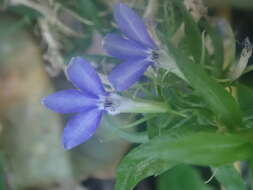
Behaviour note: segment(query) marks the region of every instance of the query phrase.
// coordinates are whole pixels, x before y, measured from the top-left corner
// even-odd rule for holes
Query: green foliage
[[[158,190],[181,190],[185,189],[190,190],[211,190],[211,188],[207,185],[203,183],[203,181],[197,171],[193,168],[189,166],[185,165],[179,165],[175,167],[159,176],[158,180],[157,185]]]
[[[153,118],[153,119],[148,120],[147,125],[148,130],[147,128],[149,138],[151,139],[157,136],[160,136],[164,131],[169,123],[169,121],[170,123],[172,119],[171,117],[173,116],[169,116],[166,112],[165,114],[162,114]]]
[[[158,175],[180,163],[202,165],[211,165],[218,166],[240,160],[250,158],[253,152],[253,145],[246,139],[236,135],[229,134],[225,135],[214,133],[196,133],[184,136],[180,138],[176,138],[172,137],[168,134],[153,139],[147,143],[139,146],[130,152],[122,161],[117,170],[117,177],[116,190],[130,190],[141,180],[146,177],[153,175]]]
[[[75,7],[77,11],[78,14],[84,18],[89,20],[93,23],[90,27],[91,31],[93,28],[95,29],[103,34],[108,28],[108,27],[105,22],[105,19],[100,19],[103,18],[99,16],[101,10],[100,9],[104,10],[105,8],[106,7],[102,5],[98,2],[100,1],[88,0],[76,0],[75,3],[76,6]]]
[[[185,76],[189,81],[190,84],[209,105],[212,110],[219,120],[226,125],[227,128],[232,129],[240,127],[242,122],[241,113],[238,105],[234,98],[219,84],[212,79],[198,64],[193,63],[188,59],[181,54],[181,55],[177,52],[174,51],[176,55],[177,64]]]
[[[213,171],[216,178],[226,189],[227,190],[247,190],[245,182],[243,180],[240,175],[236,170],[233,165],[225,165],[217,168],[212,168],[212,172]]]
[[[22,5],[20,6],[12,6],[8,7],[8,11],[12,12],[22,17],[24,17],[28,19],[33,20],[39,19],[42,15],[41,13],[33,9],[26,6],[22,6]]]
[[[238,84],[238,86],[236,92],[238,101],[242,111],[243,111],[243,127],[246,128],[253,128],[253,119],[252,114],[253,104],[252,100],[253,96],[253,90],[247,86],[242,84]],[[252,133],[251,131],[248,135]]]
[[[208,74],[202,64],[200,66],[199,62],[201,55],[202,49],[201,34],[199,31],[198,23],[195,23],[189,14],[180,2],[175,3],[175,1],[173,1],[179,8],[178,9],[182,12],[183,18],[182,23],[186,23],[189,25],[185,31],[186,34],[181,43],[184,44],[184,48],[177,48],[172,44],[171,40],[167,38],[163,35],[161,35],[161,40],[167,42],[168,51],[174,58],[177,65],[188,81],[191,86],[196,90],[196,95],[205,101],[208,105],[217,118],[216,125],[221,128],[225,126],[225,127],[229,129],[233,129],[241,127],[242,121],[242,117],[241,112],[237,103],[233,97],[227,92],[223,86],[219,84],[210,76]],[[217,51],[214,57],[215,65],[221,65],[222,58],[217,58],[223,56],[223,54],[218,52],[222,45],[218,43],[217,38],[215,41],[214,38],[218,35],[213,28],[212,30],[210,26],[206,25],[207,30],[210,35],[213,42],[215,49],[217,46]],[[217,73],[221,73],[221,70],[217,71],[221,66],[215,69]],[[190,59],[191,56],[193,56],[194,60]],[[165,26],[165,28],[169,28],[171,26]],[[184,39],[189,39],[188,41]]]
[[[213,54],[213,72],[214,76],[219,77],[221,77],[223,64],[224,62],[224,58],[223,41],[222,37],[219,33],[217,26],[214,26],[214,27],[205,20],[203,18],[200,22],[200,25],[203,27],[205,36],[209,35],[212,43],[214,53]],[[209,58],[210,60],[210,57]]]
[[[157,16],[154,20],[157,24],[156,33],[161,43],[161,49],[167,52],[172,59],[168,61],[175,60],[175,65],[187,80],[182,80],[175,75],[164,69],[153,67],[153,70],[146,72],[146,77],[126,92],[120,92],[125,96],[136,99],[157,100],[167,105],[170,112],[159,114],[135,114],[131,118],[105,116],[103,120],[103,126],[111,131],[115,135],[130,142],[142,144],[129,153],[122,161],[117,171],[117,177],[116,190],[130,190],[145,177],[162,174],[158,179],[158,186],[159,190],[175,189],[210,190],[211,188],[203,182],[196,170],[188,165],[212,166],[216,179],[228,190],[245,190],[244,181],[231,164],[236,161],[249,159],[251,162],[253,151],[253,93],[252,78],[240,79],[240,81],[230,81],[226,77],[226,72],[233,61],[236,65],[234,46],[231,47],[230,57],[226,57],[226,50],[224,46],[225,37],[221,32],[219,26],[211,24],[207,17],[196,21],[185,7],[182,0],[159,0]],[[58,36],[58,30],[52,31],[53,35],[59,37],[60,51],[65,59],[69,60],[72,56],[82,56],[91,61],[97,63],[98,69],[103,73],[109,73],[113,64],[117,64],[122,61],[103,55],[90,55],[85,52],[92,44],[94,36],[98,34],[104,36],[107,32],[116,29],[111,25],[112,13],[106,1],[94,0],[78,0],[74,1],[58,0],[56,4],[60,3],[64,9],[73,11],[75,19],[72,30],[80,32],[84,36]],[[17,24],[0,31],[0,38],[5,39],[5,35],[13,35],[15,31],[29,23],[34,23],[42,18],[40,12],[24,6],[11,6],[6,10],[20,16],[17,20]],[[1,154],[0,157],[0,180],[4,178],[1,175]],[[55,15],[61,22],[59,10]],[[2,26],[9,26],[8,19]],[[210,44],[205,41],[208,37]],[[231,42],[235,44],[234,38]]]
[[[185,34],[184,37],[180,43],[179,47],[181,48],[182,47],[188,54],[192,55],[196,63],[200,63],[202,50],[202,44],[201,33],[198,26],[195,22],[190,14],[184,7],[182,4],[176,1],[175,0],[175,4],[177,4],[178,8],[183,16],[183,21],[185,30]]]
[[[117,172],[117,180],[116,189],[125,190],[130,190],[140,181],[146,177],[153,175],[157,176],[166,171],[172,175],[168,175],[175,180],[175,189],[185,189],[179,186],[185,184],[190,177],[188,176],[183,179],[177,180],[176,176],[177,168],[172,168],[179,164],[193,164],[207,166],[217,166],[222,167],[223,176],[232,169],[223,168],[222,165],[250,158],[253,150],[252,144],[252,131],[248,130],[242,130],[246,123],[247,127],[251,126],[252,95],[243,87],[239,87],[237,100],[227,89],[235,84],[229,83],[219,83],[217,78],[225,78],[223,68],[224,61],[223,40],[221,35],[218,30],[217,26],[213,26],[203,19],[196,23],[195,21],[184,7],[181,1],[172,1],[168,2],[164,1],[163,10],[159,14],[159,18],[164,18],[158,26],[160,30],[158,34],[161,41],[166,43],[169,54],[173,56],[178,67],[185,77],[189,86],[185,86],[177,80],[176,83],[169,75],[165,77],[161,74],[151,86],[146,86],[147,89],[155,89],[156,96],[169,104],[175,110],[186,115],[186,117],[170,114],[159,114],[147,121],[147,130],[149,138],[149,142],[139,146],[130,152],[122,161]],[[178,30],[183,23],[185,25],[183,38],[175,45],[172,38],[177,34]],[[232,180],[231,183],[235,186],[241,182],[232,170],[228,180]],[[214,50],[210,53],[206,48],[206,42],[202,41],[207,35],[210,39],[211,45]],[[207,189],[209,188],[199,181],[202,180],[198,178],[198,186],[191,189]],[[187,174],[188,169],[185,168],[178,171],[184,174],[184,169]],[[167,173],[161,179],[166,184],[165,177]],[[218,131],[226,131],[225,135],[218,132]],[[248,111],[245,116],[245,108],[246,106]],[[169,188],[168,184],[163,188]],[[226,183],[221,180],[217,177],[222,183]],[[161,75],[162,80],[158,79]],[[170,86],[168,84],[175,84]]]
[[[160,0],[160,7],[159,7],[161,11],[158,12],[159,23],[158,26],[159,30],[163,33],[166,33],[167,37],[168,38],[172,38],[180,26],[183,21],[182,14],[181,15],[179,10],[178,12],[175,7],[174,1],[166,1]]]
[[[253,104],[252,100],[253,96],[253,89],[250,88],[245,85],[241,84],[239,84],[237,90],[237,96],[240,107],[241,105],[241,110],[243,110],[243,112],[247,114],[247,113],[251,112],[251,111],[253,108]]]
[[[105,128],[107,128],[114,134],[121,138],[133,143],[145,143],[148,141],[148,137],[146,133],[147,132],[131,132],[121,129],[120,130],[120,126],[122,126],[122,119],[117,118],[108,116],[105,116],[103,120],[103,124]]]

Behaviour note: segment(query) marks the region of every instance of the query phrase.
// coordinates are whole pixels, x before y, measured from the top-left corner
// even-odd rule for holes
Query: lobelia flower
[[[65,149],[70,149],[90,139],[95,132],[99,125],[103,114],[106,113],[113,115],[121,113],[154,113],[167,112],[167,106],[163,103],[155,102],[139,101],[137,102],[125,97],[120,96],[114,92],[106,92],[98,75],[92,66],[84,59],[80,57],[76,57],[71,59],[66,71],[68,78],[77,89],[63,90],[52,94],[42,99],[42,104],[46,107],[56,112],[65,114],[68,113],[76,113],[67,123],[64,129],[62,137],[63,144]]]
[[[71,118],[67,123],[63,133],[63,144],[65,149],[70,149],[88,140],[95,132],[99,124],[103,114],[106,112],[108,113],[115,114],[115,105],[117,104],[117,100],[113,100],[112,94],[106,92],[100,79],[98,75],[91,65],[87,61],[80,57],[74,57],[70,62],[66,70],[68,78],[73,84],[77,89],[72,89],[60,91],[52,94],[46,97],[42,100],[42,104],[48,108],[56,112],[65,114],[66,113],[78,113]]]
[[[113,69],[109,76],[109,80],[117,91],[122,91],[128,88],[132,85],[142,76],[149,66],[155,64],[159,56],[159,50],[157,46],[149,34],[144,22],[142,20],[135,12],[126,5],[122,3],[118,3],[114,8],[114,17],[118,27],[122,33],[122,35],[116,34],[108,34],[104,39],[103,46],[107,53],[112,56],[123,60],[123,63],[120,64]]]

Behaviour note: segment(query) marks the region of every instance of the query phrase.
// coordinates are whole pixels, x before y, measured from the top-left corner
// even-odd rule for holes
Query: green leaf
[[[157,136],[162,136],[165,134],[169,134],[171,138],[173,138],[171,137],[177,138],[191,134],[198,132],[211,132],[216,130],[211,126],[207,125],[196,125],[196,120],[192,117],[185,118],[168,116],[164,115],[160,114],[160,115],[152,119],[147,122],[148,134],[149,138],[151,139]],[[166,116],[167,120],[165,120],[165,116]]]
[[[227,128],[232,129],[239,128],[242,123],[242,119],[241,112],[237,103],[233,97],[224,89],[224,87],[219,84],[213,79],[203,70],[199,64],[194,63],[183,54],[183,52],[176,48],[174,48],[170,45],[169,49],[171,53],[175,56],[176,63],[181,71],[188,80],[190,84],[205,101],[209,104],[210,108],[214,113],[220,122],[226,125]]]
[[[147,121],[147,129],[149,138],[151,139],[157,136],[161,135],[161,134],[163,130],[163,128],[167,127],[166,126],[166,122],[167,124],[170,120],[171,122],[171,117],[173,117],[174,116],[169,116],[168,113],[163,113],[161,114],[160,114],[153,118]]]
[[[180,44],[180,45],[187,53],[189,55],[193,56],[193,57],[197,63],[200,63],[201,54],[202,50],[202,43],[201,32],[200,32],[198,24],[195,22],[193,18],[189,12],[185,7],[183,4],[184,3],[177,0],[174,0],[173,2],[175,6],[175,10],[179,11],[181,14],[183,19],[184,25],[185,35]]]
[[[253,95],[253,89],[243,84],[239,83],[237,88],[236,91],[237,99],[243,113],[243,124],[245,129],[248,128],[253,128],[253,112],[252,114],[253,106],[253,101],[252,103]],[[248,131],[246,132],[244,132],[244,134],[253,136],[252,135],[252,131],[248,133]]]
[[[181,31],[182,33],[182,37],[179,38],[179,47],[177,48],[183,49],[189,56],[193,56],[196,62],[200,62],[201,55],[202,51],[202,44],[201,33],[199,29],[198,23],[196,23],[189,12],[185,7],[182,0],[173,0],[169,1],[165,1],[161,2],[162,6],[161,5],[161,10],[159,13],[161,22],[158,26],[158,29],[162,32],[158,34],[161,41],[167,41],[168,39],[175,38],[178,34],[175,33],[177,33],[179,28],[184,24],[184,34],[181,30],[180,32],[179,30],[179,36],[181,36]]]
[[[77,12],[84,18],[89,20],[93,22],[93,27],[95,27],[98,31],[103,33],[105,30],[104,31],[105,26],[103,22],[102,22],[103,20],[99,16],[100,12],[98,4],[98,2],[93,0],[76,0],[76,4]]]
[[[159,21],[158,24],[157,28],[164,34],[166,34],[166,37],[164,36],[166,38],[171,38],[175,33],[178,29],[182,23],[182,16],[179,11],[177,11],[173,2],[174,1],[160,0],[159,0],[161,5],[161,11],[158,11],[158,16],[156,16],[160,19],[160,23]]]
[[[240,175],[233,166],[234,165],[226,165],[216,168],[212,168],[212,170],[214,173],[217,180],[224,186],[226,190],[247,190],[245,182],[243,180]]]
[[[202,165],[214,165],[216,166],[233,162],[239,160],[243,160],[249,158],[253,152],[253,146],[245,139],[238,136],[229,134],[225,135],[213,133],[197,133],[179,138],[173,138],[168,134],[152,139],[148,143],[141,145],[130,152],[122,161],[117,170],[117,175],[116,190],[130,190],[140,181],[145,178],[152,175],[158,175],[180,163]]]
[[[204,183],[197,171],[193,168],[189,166],[185,165],[179,165],[164,173],[160,176],[159,175],[157,186],[158,184],[158,190],[185,190],[209,190],[211,189],[208,185],[204,184]]]
[[[189,46],[187,48],[188,53],[190,53],[194,58],[197,63],[200,63],[201,54],[202,50],[202,43],[201,34],[196,23],[194,21],[190,14],[185,10],[184,14],[185,32],[185,37],[182,42],[182,44]]]
[[[253,104],[253,89],[248,87],[248,86],[241,84],[239,84],[237,88],[237,98],[242,111],[245,113],[251,113],[252,116]]]
[[[29,7],[21,5],[17,5],[19,6],[9,6],[7,10],[23,17],[28,18],[32,20],[33,20],[37,19],[42,16],[41,13]]]
[[[120,129],[120,126],[122,126],[122,120],[118,119],[120,118],[109,116],[108,115],[103,118],[103,125],[114,133],[121,138],[126,140],[130,142],[137,143],[144,143],[148,142],[148,136],[146,132],[131,132]]]
[[[214,50],[213,55],[214,63],[212,63],[214,68],[214,72],[215,76],[220,77],[221,73],[222,73],[222,69],[224,62],[224,55],[223,44],[223,40],[219,32],[218,33],[218,28],[216,27],[211,26],[206,20],[202,20],[201,23],[203,26],[207,34],[209,35],[212,42],[213,48]]]

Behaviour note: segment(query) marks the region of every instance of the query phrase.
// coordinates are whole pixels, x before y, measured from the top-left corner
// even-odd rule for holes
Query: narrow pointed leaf
[[[216,168],[212,168],[213,173],[214,171],[215,177],[226,189],[227,190],[247,190],[246,185],[239,173],[236,170],[233,165],[227,165]]]
[[[184,17],[185,31],[186,35],[182,42],[183,43],[188,46],[186,51],[187,51],[193,56],[197,63],[200,63],[201,54],[202,50],[202,43],[201,34],[199,30],[198,25],[196,24],[188,11],[184,9],[184,13],[183,11]]]
[[[190,84],[208,104],[209,104],[210,108],[214,113],[220,122],[226,125],[227,128],[232,129],[241,127],[242,123],[242,118],[241,111],[239,108],[239,106],[233,97],[219,84],[206,73],[199,64],[195,64],[189,59],[187,59],[185,55],[180,50],[176,50],[170,46],[170,50],[175,57],[177,65],[181,71],[188,80]]]
[[[183,38],[180,43],[181,48],[182,48],[187,52],[189,56],[193,56],[194,60],[198,63],[200,63],[201,54],[202,50],[202,44],[201,33],[197,23],[195,21],[192,16],[183,4],[183,1],[174,0],[172,1],[173,3],[176,11],[180,12],[181,15],[183,19],[184,26],[184,30],[185,34]]]
[[[179,138],[171,138],[169,134],[155,138],[131,151],[122,161],[117,170],[117,177],[116,190],[128,190],[133,189],[136,184],[146,177],[153,175],[158,175],[180,163],[189,164],[204,165],[202,166],[211,165],[218,166],[224,164],[233,162],[239,160],[243,160],[251,157],[253,150],[252,144],[247,141],[247,139],[234,135],[225,135],[213,133],[197,133]]]
[[[219,27],[215,26],[214,27],[207,22],[208,21],[203,21],[202,24],[210,38],[211,39],[214,51],[213,53],[214,65],[213,63],[214,69],[214,75],[218,77],[222,76],[221,75],[222,69],[224,63],[224,59],[223,40],[221,35],[218,30],[218,28]]]
[[[172,169],[162,174],[158,179],[158,190],[207,190],[211,190],[211,188],[206,184],[204,184],[204,182],[199,174],[195,169],[190,166],[186,165],[178,165]]]
[[[73,2],[75,4],[76,10],[79,15],[85,19],[89,20],[92,24],[86,25],[85,28],[85,32],[87,32],[87,30],[91,30],[91,31],[95,28],[98,32],[103,33],[105,33],[105,29],[108,28],[107,23],[105,23],[105,19],[101,19],[99,15],[101,10],[102,12],[107,7],[102,6],[97,2],[99,1],[89,0],[77,0]]]

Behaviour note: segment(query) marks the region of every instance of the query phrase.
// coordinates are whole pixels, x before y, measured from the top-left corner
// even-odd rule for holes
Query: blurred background
[[[104,121],[95,136],[88,142],[70,151],[65,151],[61,144],[60,135],[68,116],[59,115],[45,109],[40,103],[42,97],[57,90],[71,88],[71,84],[65,78],[64,69],[70,58],[77,55],[87,57],[98,70],[104,74],[111,70],[116,61],[106,57],[101,46],[101,40],[105,34],[115,29],[115,25],[113,22],[112,7],[118,0],[0,0],[0,190],[112,190],[115,179],[115,170],[120,160],[134,144],[131,144],[108,129],[113,125],[118,126],[132,118],[118,117],[112,122]],[[195,18],[203,16],[208,16],[224,26],[231,24],[236,41],[236,51],[240,51],[242,47],[242,42],[247,36],[252,43],[253,37],[253,0],[185,0],[185,5]],[[165,0],[129,0],[123,1],[140,12],[147,21],[155,21],[157,12],[161,9]],[[152,190],[159,189],[156,178],[149,178],[138,185],[135,190]],[[202,176],[205,181],[213,174],[208,170],[201,167]],[[244,175],[247,179],[247,170]],[[217,186],[214,180],[213,185]],[[251,77],[250,72],[247,77]]]

